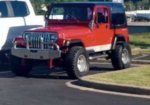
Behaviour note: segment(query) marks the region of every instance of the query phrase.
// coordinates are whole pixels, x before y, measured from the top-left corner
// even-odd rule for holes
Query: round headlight
[[[51,34],[51,41],[55,41],[54,42],[58,39],[57,34]]]
[[[29,32],[25,32],[24,35],[26,36],[30,36],[32,34]]]

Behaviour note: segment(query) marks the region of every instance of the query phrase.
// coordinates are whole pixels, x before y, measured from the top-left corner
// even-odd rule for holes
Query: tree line
[[[131,0],[126,2],[125,1],[125,6],[127,11],[141,10],[146,10],[150,9],[150,0],[141,0],[135,3]]]
[[[42,10],[42,6],[45,6],[43,7],[51,5],[53,3],[65,2],[69,2],[82,1],[89,1],[87,0],[31,0],[31,2],[34,8],[36,14],[45,14],[45,11]]]
[[[68,2],[83,1],[90,1],[88,0],[31,0],[33,6],[36,14],[45,14],[45,11],[42,10],[42,6],[47,6],[52,4],[53,3],[64,2]],[[139,0],[139,1],[135,3],[135,2],[132,1],[134,0],[123,0],[126,2],[124,4],[127,11],[139,10],[143,10],[148,9],[150,8],[150,0]]]

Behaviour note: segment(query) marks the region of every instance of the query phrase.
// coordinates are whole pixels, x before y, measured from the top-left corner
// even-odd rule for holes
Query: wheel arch
[[[70,48],[74,46],[80,46],[85,47],[84,43],[81,41],[83,40],[77,39],[73,40],[72,40],[67,43],[66,46]]]
[[[122,42],[126,42],[125,36],[123,35],[115,35],[114,40],[113,38],[112,49],[115,49],[117,42],[124,43]]]

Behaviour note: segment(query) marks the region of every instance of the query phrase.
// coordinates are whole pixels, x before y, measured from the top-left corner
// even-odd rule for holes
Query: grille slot
[[[46,49],[50,48],[49,47],[49,46],[50,45],[41,43],[41,38],[43,38],[43,42],[45,43],[46,42],[50,42],[51,34],[49,33],[42,33],[38,32],[36,33],[32,33],[29,35],[28,36],[30,45],[30,48],[36,48],[40,49],[42,44],[43,44],[43,48]],[[25,35],[24,38],[25,42],[26,41],[26,37],[27,35]]]

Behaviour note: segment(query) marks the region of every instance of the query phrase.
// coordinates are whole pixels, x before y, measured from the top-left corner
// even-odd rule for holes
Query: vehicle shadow
[[[30,78],[43,79],[56,79],[67,80],[71,80],[68,77],[66,72],[65,69],[59,68],[52,69],[50,70],[46,67],[37,67],[36,69],[35,67],[28,77],[22,77],[28,79],[28,78],[32,79]],[[107,66],[109,65],[91,65],[89,75],[91,75],[99,73],[111,72],[113,69],[111,65]],[[4,66],[2,67],[1,65],[0,74],[0,78],[18,78],[18,76],[14,75],[10,70],[9,66],[7,65],[8,66]]]
[[[7,71],[9,71],[10,68],[8,64],[0,64],[0,72]]]

